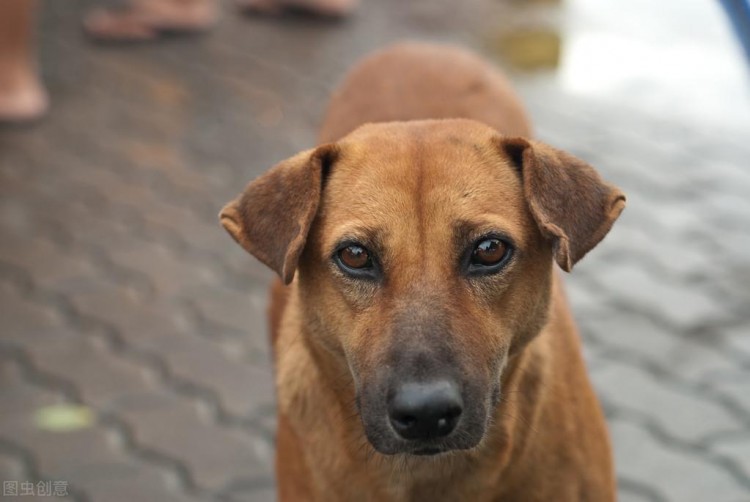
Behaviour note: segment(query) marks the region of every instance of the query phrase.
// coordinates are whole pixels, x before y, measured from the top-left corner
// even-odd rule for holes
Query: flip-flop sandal
[[[237,0],[236,2],[237,6],[241,12],[249,14],[274,15],[281,14],[284,10],[284,6],[277,0]]]
[[[0,117],[0,132],[7,131],[21,131],[33,128],[34,127],[43,121],[47,114],[45,109],[45,112],[35,116],[24,117],[19,119],[15,119]]]
[[[162,19],[158,14],[142,12],[137,7],[129,7],[116,10],[102,8],[94,10],[85,19],[83,23],[84,31],[95,40],[105,42],[142,42],[152,41],[163,35],[174,34],[199,34],[207,32],[216,24],[216,16],[208,15],[206,20],[194,19],[187,19],[179,21]]]
[[[275,15],[283,13],[287,11],[294,11],[311,15],[334,19],[338,19],[346,17],[353,11],[357,4],[356,0],[350,2],[350,5],[336,8],[327,7],[310,0],[236,0],[237,7],[244,13],[268,15]]]

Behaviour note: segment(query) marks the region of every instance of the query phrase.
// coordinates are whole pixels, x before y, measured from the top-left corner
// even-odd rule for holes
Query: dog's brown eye
[[[508,249],[507,245],[499,239],[494,238],[490,238],[481,241],[477,244],[472,254],[471,262],[474,264],[484,266],[492,266],[497,264],[503,260],[507,253]]]
[[[339,260],[347,267],[354,269],[360,269],[367,268],[372,266],[372,261],[369,253],[365,248],[358,245],[349,245],[339,251]]]

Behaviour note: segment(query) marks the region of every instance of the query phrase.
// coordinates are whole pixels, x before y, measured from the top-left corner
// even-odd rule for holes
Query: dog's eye
[[[505,262],[510,252],[510,246],[502,240],[498,238],[487,238],[478,242],[473,249],[470,260],[470,264],[473,269],[480,271],[489,271],[488,269],[495,269],[499,270],[500,266]]]
[[[370,268],[372,268],[372,259],[367,249],[361,246],[353,244],[338,250],[338,257],[340,262],[349,269],[360,270]]]

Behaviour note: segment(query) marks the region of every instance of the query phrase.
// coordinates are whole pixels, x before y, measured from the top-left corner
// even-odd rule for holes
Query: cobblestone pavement
[[[273,397],[264,315],[265,289],[271,274],[230,241],[215,221],[218,209],[250,179],[279,160],[312,145],[325,98],[353,61],[375,47],[405,37],[456,41],[491,55],[495,34],[524,20],[561,28],[563,55],[558,71],[514,76],[543,139],[586,158],[628,193],[630,205],[610,236],[579,265],[567,282],[584,337],[591,374],[605,407],[614,439],[621,501],[750,501],[750,117],[746,69],[720,12],[707,2],[629,2],[570,0],[562,12],[496,1],[368,0],[355,17],[344,23],[239,17],[228,8],[219,30],[203,37],[170,39],[158,45],[98,46],[85,42],[77,29],[80,15],[92,2],[46,2],[43,19],[42,48],[44,75],[54,100],[50,117],[32,129],[0,129],[0,479],[22,481],[65,480],[71,501],[272,501]],[[32,416],[54,404],[84,405],[97,415],[93,424],[64,433],[37,426]]]

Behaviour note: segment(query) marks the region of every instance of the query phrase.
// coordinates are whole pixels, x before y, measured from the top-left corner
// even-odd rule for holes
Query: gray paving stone
[[[724,372],[711,375],[712,378],[706,382],[707,388],[714,390],[728,396],[750,416],[750,370],[746,369],[744,370],[737,370]]]
[[[3,501],[26,502],[49,502],[51,496],[45,495],[33,495],[30,493],[37,493],[36,490],[38,489],[36,483],[39,481],[33,481],[34,485],[26,488],[26,492],[20,491],[23,489],[21,483],[26,482],[32,482],[27,480],[18,480],[18,493],[29,493],[29,495],[23,495],[3,497]],[[55,501],[67,501],[74,500],[69,494],[66,496],[55,496]]]
[[[154,377],[142,366],[114,353],[109,349],[90,339],[80,338],[74,340],[62,339],[37,345],[29,349],[30,357],[37,368],[70,383],[75,386],[84,402],[101,410],[108,410],[118,401],[130,394],[142,392],[154,385]]]
[[[620,485],[618,488],[618,502],[652,502],[659,499],[652,497],[650,497],[644,493],[625,489]]]
[[[724,160],[713,159],[691,177],[691,182],[701,187],[701,190],[717,196],[728,193],[741,196],[750,192],[750,175],[745,168],[729,157]],[[730,216],[733,220],[735,216]]]
[[[0,437],[29,452],[43,452],[42,456],[34,456],[34,461],[43,479],[67,481],[74,490],[87,492],[90,484],[97,489],[108,486],[113,487],[127,479],[132,479],[131,487],[144,486],[144,495],[160,488],[164,500],[172,500],[167,493],[174,483],[169,481],[171,474],[154,466],[133,461],[123,447],[121,438],[114,431],[95,424],[82,429],[60,432],[40,429],[35,423],[34,414],[43,407],[64,402],[58,394],[25,382],[24,377],[18,366],[9,364],[3,372],[3,384],[0,388],[0,405],[4,411],[0,418]],[[96,500],[111,500],[106,497]],[[18,470],[17,460],[14,469]],[[116,492],[124,491],[118,488]]]
[[[95,500],[110,500],[104,493],[109,489],[113,489],[113,497],[123,489],[123,485],[129,483],[132,491],[143,487],[145,497],[157,492],[168,500],[173,500],[168,494],[174,490],[174,483],[171,479],[171,470],[131,459],[119,444],[119,438],[100,426],[86,429],[63,433],[58,433],[39,431],[26,431],[20,435],[24,447],[34,450],[41,450],[45,453],[39,460],[38,467],[43,476],[48,479],[67,481],[72,489],[86,493],[91,489],[94,495],[101,495]]]
[[[730,458],[739,465],[743,472],[745,477],[750,481],[750,438],[746,434],[741,435],[731,436],[718,440],[711,445],[711,449],[716,452],[724,455]]]
[[[267,320],[268,286],[254,287],[250,284],[247,288],[241,291],[235,291],[225,288],[215,288],[196,292],[190,301],[196,313],[201,319],[201,331],[205,331],[206,336],[215,336],[224,333],[239,336],[247,350],[266,356],[269,354],[269,338]]]
[[[574,314],[579,319],[583,319],[590,315],[598,315],[602,310],[606,310],[606,304],[601,301],[601,296],[596,285],[592,286],[590,281],[583,274],[589,270],[583,271],[576,269],[574,273],[565,278],[565,289]]]
[[[193,290],[214,284],[219,280],[210,267],[201,267],[202,263],[195,260],[191,262],[174,255],[170,250],[156,243],[144,243],[138,242],[126,248],[119,248],[112,251],[111,258],[117,264],[127,269],[135,271],[146,276],[154,288],[156,294],[165,297],[170,297],[181,294],[186,294]]]
[[[218,264],[224,272],[221,278],[221,284],[238,291],[247,291],[249,285],[260,284],[265,286],[269,285],[276,276],[273,272],[258,261],[249,257],[247,253],[238,246],[231,246],[230,244],[229,248],[222,248],[222,254],[220,263]]]
[[[247,490],[238,490],[230,492],[227,496],[231,502],[271,502],[277,500],[276,491],[272,488],[268,487],[266,488]]]
[[[16,456],[0,451],[0,481],[11,480],[19,480],[24,478],[24,469],[23,462]]]
[[[70,301],[77,312],[85,318],[115,329],[120,336],[129,344],[135,347],[146,346],[153,340],[161,336],[182,332],[188,328],[189,322],[184,313],[178,306],[171,302],[155,300],[145,301],[140,298],[138,292],[115,287],[97,287],[87,291],[82,291],[70,296]]]
[[[666,499],[683,502],[704,502],[708,500],[715,500],[739,502],[747,498],[747,492],[732,476],[718,465],[699,456],[664,444],[637,425],[615,419],[610,421],[610,429],[615,447],[615,457],[618,474],[648,486],[656,484]]]
[[[742,429],[742,422],[721,406],[703,398],[699,395],[679,390],[676,386],[661,381],[635,366],[615,361],[610,361],[605,365],[600,365],[592,370],[592,376],[595,387],[605,401],[613,404],[619,408],[633,412],[656,422],[661,429],[671,436],[690,444],[694,444],[717,432],[735,432]]]
[[[650,364],[684,380],[697,384],[704,382],[707,375],[719,372],[736,370],[739,363],[725,354],[724,339],[717,334],[707,333],[698,340],[678,333],[672,333],[666,328],[658,326],[643,316],[631,315],[625,316],[610,312],[599,317],[589,317],[582,320],[581,324],[584,334],[605,349],[637,358],[640,362]]]
[[[719,225],[731,228],[739,228],[744,229],[748,228],[742,223],[750,221],[750,202],[747,198],[747,191],[743,194],[730,192],[726,190],[719,191],[712,191],[706,194],[702,199],[696,209],[709,215],[713,224]]]
[[[727,345],[735,352],[750,360],[750,322],[747,322],[740,325],[722,330],[721,333]]]
[[[83,257],[67,255],[63,250],[44,239],[37,239],[30,249],[27,242],[24,246],[18,242],[16,246],[9,246],[5,245],[0,247],[0,261],[30,272],[35,286],[45,290],[65,292],[67,284],[78,277],[85,276],[93,273],[93,265]]]
[[[90,472],[87,480],[80,482],[80,486],[91,499],[112,502],[130,502],[134,501],[155,502],[191,502],[207,500],[207,498],[191,494],[185,487],[179,486],[180,482],[167,472],[160,477],[154,477],[152,469],[137,462],[114,464],[100,467],[92,473]]]
[[[264,364],[256,361],[253,365],[231,349],[231,345],[225,348],[218,343],[202,337],[181,335],[183,336],[163,339],[164,345],[157,349],[164,354],[164,359],[172,374],[176,377],[210,390],[217,395],[223,409],[236,417],[247,417],[255,415],[257,408],[274,403],[273,373],[269,361]]]
[[[15,435],[9,432],[15,429],[27,429],[31,426],[33,413],[43,407],[58,404],[65,402],[64,395],[60,392],[35,385],[27,381],[28,376],[24,372],[23,366],[15,361],[4,358],[0,358],[0,402],[3,412],[0,416],[0,437],[15,441]]]
[[[195,483],[202,489],[219,490],[233,479],[251,472],[267,477],[271,477],[272,451],[264,440],[249,433],[215,423],[191,401],[171,394],[153,394],[128,403],[118,413],[132,429],[136,442],[170,458],[178,459],[186,465]]]
[[[64,320],[56,309],[29,298],[28,294],[21,292],[14,286],[7,282],[0,281],[0,317],[2,321],[0,331],[3,335],[0,341],[8,341],[21,339],[31,336],[35,333],[64,329]]]
[[[72,328],[68,326],[57,326],[53,327],[45,326],[40,326],[25,330],[0,330],[1,338],[0,343],[0,347],[6,346],[22,350],[49,343],[57,343],[64,339],[73,342],[82,337],[82,330]]]
[[[750,266],[748,266],[743,246],[745,243],[750,242],[750,235],[739,242],[736,241],[735,235],[725,238],[725,246],[731,247],[731,251],[723,256],[725,263],[725,267],[721,274],[717,277],[716,286],[720,289],[726,292],[725,298],[734,304],[734,308],[740,318],[745,321],[746,326],[748,322],[747,317],[747,307],[750,303],[750,290],[747,286],[750,282]]]
[[[106,247],[118,247],[132,243],[135,233],[140,231],[138,221],[133,219],[132,215],[126,212],[116,213],[106,207],[94,209],[79,205],[75,205],[64,209],[59,207],[57,201],[52,201],[59,209],[53,212],[47,211],[36,216],[42,227],[46,229],[54,228],[69,246],[71,252],[86,253],[93,248]],[[34,199],[43,199],[38,196]],[[45,200],[48,205],[50,201]]]
[[[668,322],[681,330],[685,330],[714,322],[727,316],[724,305],[703,289],[679,284],[670,284],[645,270],[641,267],[630,263],[622,263],[615,267],[610,267],[604,270],[595,278],[601,286],[611,293],[616,301],[664,318]]]

